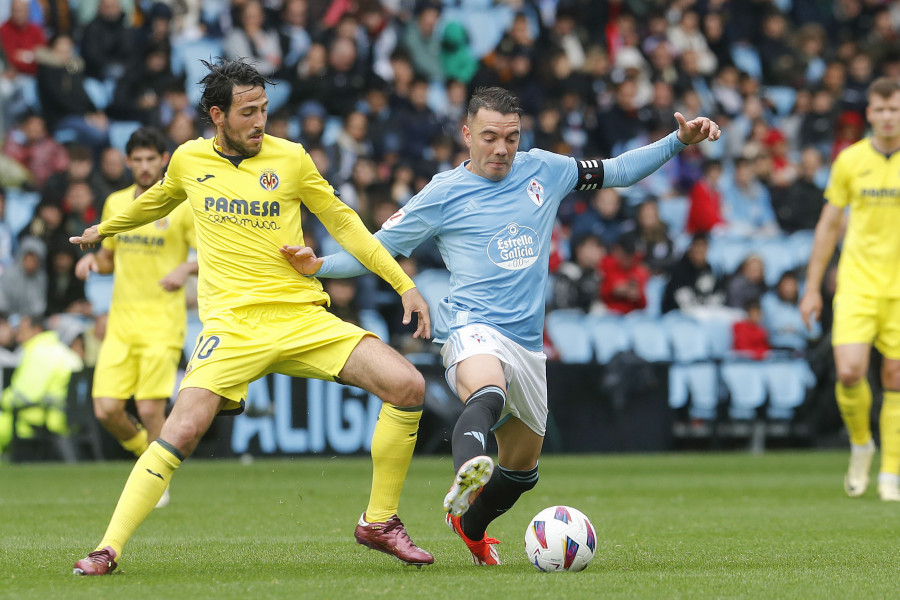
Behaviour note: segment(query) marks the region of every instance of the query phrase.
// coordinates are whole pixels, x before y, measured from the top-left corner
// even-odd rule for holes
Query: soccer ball
[[[589,519],[581,512],[568,506],[553,506],[540,511],[530,522],[525,533],[525,549],[528,560],[540,571],[582,571],[593,558],[596,547],[596,539],[595,530]]]

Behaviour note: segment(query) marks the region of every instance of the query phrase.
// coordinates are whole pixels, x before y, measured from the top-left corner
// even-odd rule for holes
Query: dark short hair
[[[519,100],[516,95],[501,87],[478,87],[469,102],[467,112],[469,118],[474,118],[480,109],[494,111],[504,115],[511,114],[521,115],[524,111],[519,105]]]
[[[167,138],[160,130],[154,127],[141,127],[135,131],[130,137],[125,147],[126,155],[131,155],[134,150],[141,148],[147,148],[155,151],[161,155],[165,153],[167,148]]]
[[[253,66],[241,58],[233,60],[217,57],[216,63],[200,60],[210,71],[199,83],[203,88],[200,104],[201,109],[206,119],[211,120],[209,114],[212,107],[219,107],[224,113],[228,112],[232,103],[234,94],[233,90],[236,85],[256,87],[263,87],[268,83],[272,83]]]
[[[867,91],[867,97],[869,100],[876,95],[885,98],[889,98],[895,93],[900,91],[900,84],[888,77],[879,77],[871,83]]]

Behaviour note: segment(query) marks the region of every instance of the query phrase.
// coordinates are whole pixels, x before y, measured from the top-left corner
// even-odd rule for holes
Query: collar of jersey
[[[236,167],[238,167],[245,157],[239,155],[235,156],[225,154],[222,150],[220,145],[217,143],[217,139],[215,136],[212,140],[213,150],[222,157],[226,159],[230,162]]]

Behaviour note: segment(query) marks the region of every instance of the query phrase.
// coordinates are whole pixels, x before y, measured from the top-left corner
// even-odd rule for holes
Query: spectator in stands
[[[845,148],[860,140],[863,136],[865,132],[865,124],[863,118],[860,113],[850,110],[845,110],[838,115],[836,123],[836,129],[834,133],[834,139],[830,156],[832,160]]]
[[[174,116],[166,128],[166,132],[170,144],[167,151],[172,152],[180,145],[191,139],[198,137],[197,124],[195,120],[186,112],[178,112]]]
[[[322,43],[314,42],[310,47],[304,58],[297,63],[296,70],[297,85],[292,86],[290,102],[290,106],[299,106],[308,101],[315,101],[321,105],[327,98],[328,50]]]
[[[0,26],[0,46],[8,62],[8,66],[14,74],[34,77],[37,73],[36,50],[46,44],[46,39],[42,28],[38,25],[29,22],[29,4],[27,0],[12,0],[10,7],[10,19]]]
[[[340,184],[350,179],[355,163],[360,157],[372,157],[372,146],[367,137],[368,121],[364,113],[354,110],[346,115],[343,121],[343,126],[337,135],[336,146],[338,161],[338,167],[337,171],[338,181],[332,183]]]
[[[428,82],[420,77],[416,77],[412,83],[409,96],[409,108],[400,116],[401,136],[401,157],[413,163],[418,162],[423,157],[433,138],[441,134],[443,130],[441,122],[435,113],[429,107],[427,102],[429,86]]]
[[[553,284],[549,309],[578,309],[586,313],[602,311],[603,307],[599,294],[601,280],[600,271],[600,263],[607,254],[601,239],[595,235],[588,233],[573,241],[572,259],[562,263],[552,275]]]
[[[63,441],[68,432],[65,408],[71,374],[84,368],[80,357],[62,342],[54,330],[45,331],[42,318],[30,313],[20,319],[17,330],[16,339],[22,350],[20,361],[13,374],[10,386],[4,390],[0,402],[0,453],[6,453],[14,437],[22,440],[33,439],[38,428],[44,428],[52,434],[55,449],[59,457],[69,462],[75,462],[74,449]]]
[[[42,201],[37,207],[32,218],[28,224],[18,235],[19,248],[25,239],[30,237],[39,241],[45,249],[61,247],[67,243],[68,235],[64,227],[64,220],[65,216],[62,210],[61,203],[57,204]]]
[[[441,54],[442,38],[438,29],[438,22],[441,16],[441,5],[433,0],[418,0],[415,7],[414,18],[408,22],[402,34],[401,45],[408,53],[416,73],[428,80],[435,81],[442,81],[444,77],[444,72],[441,61]]]
[[[708,233],[718,226],[723,225],[725,221],[722,215],[721,202],[721,195],[718,189],[718,185],[722,172],[722,164],[716,160],[706,160],[703,165],[703,173],[701,178],[694,184],[689,193],[690,204],[685,229],[687,233]]]
[[[478,60],[470,50],[468,33],[463,25],[457,22],[451,22],[446,25],[442,34],[441,53],[441,60],[443,75],[443,79],[455,79],[467,84],[474,75],[478,68]]]
[[[634,230],[628,233],[624,237],[631,239],[636,250],[642,257],[643,262],[653,275],[660,275],[668,272],[676,260],[674,245],[668,234],[668,226],[660,220],[658,202],[654,199],[648,199],[638,206],[635,220],[636,226]]]
[[[764,17],[762,33],[757,47],[763,71],[763,83],[767,85],[791,85],[801,79],[802,75],[799,71],[796,53],[791,46],[787,21],[784,16],[777,12],[773,12]]]
[[[798,178],[783,191],[776,195],[773,199],[774,208],[780,228],[787,233],[791,233],[802,230],[814,230],[823,205],[823,188],[820,183],[820,176],[823,163],[821,154],[813,147],[808,147],[802,152]]]
[[[47,289],[46,312],[48,316],[57,313],[77,313],[87,317],[91,317],[91,307],[85,296],[84,282],[75,276],[74,268],[76,260],[76,251],[70,246],[68,247],[62,246],[51,252],[48,264],[48,282]]]
[[[283,5],[281,16],[281,23],[278,31],[283,59],[281,77],[287,79],[293,76],[300,61],[308,52],[312,44],[312,39],[308,25],[308,0],[286,0]]]
[[[329,46],[328,67],[324,82],[324,89],[325,95],[323,102],[329,114],[341,116],[345,116],[351,111],[355,110],[366,86],[366,77],[357,69],[358,55],[356,41],[341,37],[334,40]]]
[[[764,278],[764,264],[762,258],[756,254],[751,254],[744,259],[738,269],[729,280],[726,287],[726,305],[738,309],[744,308],[748,301],[759,301],[766,290]]]
[[[26,237],[20,241],[15,264],[4,271],[0,278],[0,313],[26,315],[34,314],[39,315],[44,314],[46,308],[47,286],[47,276],[44,265],[47,250],[45,245],[37,238]]]
[[[93,190],[88,182],[76,181],[69,184],[63,200],[62,207],[65,214],[63,228],[68,236],[77,235],[81,231],[98,221],[99,214],[95,202]],[[52,251],[57,248],[47,247]]]
[[[578,216],[572,226],[572,237],[576,238],[588,233],[592,234],[600,238],[609,249],[625,234],[634,230],[635,226],[634,222],[624,216],[621,197],[618,191],[613,188],[602,188],[593,192],[587,210]]]
[[[47,116],[48,127],[56,134],[64,130],[70,131],[77,142],[91,147],[96,157],[107,144],[108,121],[105,114],[97,108],[85,89],[85,64],[80,57],[75,55],[73,41],[68,35],[58,35],[50,40],[49,51],[39,53],[38,90],[43,114]],[[113,2],[116,0],[102,0],[106,2]]]
[[[693,236],[690,244],[683,256],[674,266],[664,291],[662,303],[662,312],[666,313],[676,309],[685,312],[695,312],[712,307],[720,307],[724,305],[725,295],[722,282],[715,275],[707,260],[709,243],[707,234],[700,233]]]
[[[90,148],[80,145],[70,145],[67,150],[68,156],[68,165],[64,171],[55,173],[48,178],[42,191],[42,201],[61,206],[69,184],[76,181],[89,181],[94,171],[94,162]]]
[[[0,275],[11,266],[14,260],[15,242],[15,237],[11,228],[5,219],[6,213],[6,194],[4,188],[0,185]]]
[[[45,121],[38,113],[29,112],[22,117],[17,128],[9,132],[3,146],[3,154],[13,158],[27,169],[33,177],[33,184],[40,191],[49,177],[54,173],[64,171],[68,164],[68,156],[65,148],[54,140],[48,133]]]
[[[668,41],[675,50],[676,54],[682,55],[687,52],[695,53],[698,72],[704,76],[711,76],[718,66],[716,56],[711,50],[703,33],[700,29],[700,18],[698,13],[692,10],[682,12],[678,23],[668,29]]]
[[[330,279],[323,282],[323,287],[330,298],[330,302],[327,308],[328,312],[334,314],[343,320],[356,325],[360,325],[360,316],[359,299],[357,295],[357,281],[354,277],[345,279]]]
[[[281,43],[277,32],[265,27],[265,15],[262,3],[257,0],[248,0],[241,9],[240,14],[239,26],[231,29],[223,40],[223,50],[227,59],[248,58],[261,74],[267,77],[273,76],[281,67],[283,58]]]
[[[813,93],[810,110],[803,120],[800,127],[800,143],[802,147],[814,146],[824,156],[829,156],[832,147],[836,114],[835,99],[826,89],[819,89]]]
[[[770,344],[773,350],[780,350],[801,353],[806,350],[810,340],[818,339],[821,334],[821,327],[817,322],[812,330],[808,330],[804,324],[798,307],[799,293],[799,285],[797,276],[794,272],[788,271],[781,276],[773,294],[768,294],[763,297],[762,303],[764,323],[769,335]]]
[[[99,170],[94,170],[89,180],[95,200],[95,207],[98,215],[102,207],[96,204],[100,203],[112,193],[131,185],[133,181],[131,174],[126,168],[125,155],[117,148],[109,147],[103,150],[100,159]]]
[[[610,254],[601,260],[601,267],[602,279],[600,291],[600,298],[610,311],[621,314],[625,314],[635,310],[645,309],[647,302],[645,291],[647,282],[650,276],[650,271],[641,261],[641,256],[636,250],[633,238],[623,237],[614,243]]]
[[[111,118],[122,120],[138,121],[146,125],[159,122],[162,97],[162,93],[180,83],[171,71],[170,64],[170,47],[160,42],[154,42],[145,49],[143,62],[127,72],[118,80],[112,100],[107,112]]]
[[[759,300],[748,300],[743,307],[746,312],[746,317],[733,323],[732,327],[733,335],[733,350],[739,355],[756,360],[762,360],[767,356],[770,350],[768,339],[768,332],[762,324],[762,312]]]
[[[723,215],[730,233],[746,237],[763,236],[771,236],[779,233],[778,223],[770,199],[769,190],[756,176],[753,163],[745,157],[739,157],[734,160],[734,167],[732,177],[724,186],[722,195]]]
[[[81,44],[81,55],[84,60],[86,76],[103,81],[108,79],[117,80],[138,63],[141,54],[140,37],[137,31],[130,26],[119,0],[100,0],[96,18],[89,22],[85,28]]]

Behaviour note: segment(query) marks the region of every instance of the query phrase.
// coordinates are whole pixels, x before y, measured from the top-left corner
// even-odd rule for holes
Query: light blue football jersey
[[[578,167],[575,159],[538,149],[517,153],[509,174],[501,181],[491,181],[469,171],[464,163],[455,169],[439,174],[385,223],[375,235],[392,254],[407,256],[424,241],[433,236],[451,276],[449,295],[437,306],[430,306],[434,341],[443,343],[453,330],[471,323],[486,324],[533,352],[543,349],[544,307],[552,231],[560,201],[577,186]],[[653,171],[684,147],[673,134],[663,140],[603,162],[604,180],[578,189],[629,185]],[[368,271],[345,250],[326,258],[316,277],[352,277]]]

